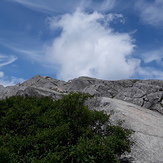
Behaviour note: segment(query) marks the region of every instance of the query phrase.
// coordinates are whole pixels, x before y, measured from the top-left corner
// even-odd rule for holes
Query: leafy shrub
[[[0,162],[5,163],[69,163],[119,163],[118,157],[126,152],[130,152],[130,148],[132,143],[130,140],[131,131],[124,129],[120,126],[112,126],[109,120],[110,115],[105,114],[104,111],[89,110],[84,104],[87,99],[92,97],[88,94],[78,93],[70,93],[69,95],[63,96],[63,98],[57,101],[53,101],[50,97],[36,98],[38,97],[11,97],[0,101]]]

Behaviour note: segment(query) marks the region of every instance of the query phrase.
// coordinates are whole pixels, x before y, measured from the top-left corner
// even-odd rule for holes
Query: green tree
[[[85,105],[85,101],[93,96],[88,94],[80,93],[70,93],[69,95],[63,96],[63,98],[57,101],[53,101],[50,97],[36,98],[38,97],[11,97],[0,101],[0,162],[4,163],[69,163],[119,163],[118,157],[126,152],[130,152],[130,148],[133,142],[130,139],[131,131],[124,129],[120,126],[116,126],[111,124],[109,119],[111,115],[106,115],[104,111],[91,110]]]

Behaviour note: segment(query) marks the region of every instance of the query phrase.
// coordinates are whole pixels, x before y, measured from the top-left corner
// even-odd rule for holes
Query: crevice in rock
[[[146,135],[153,137],[155,137],[163,139],[163,136],[160,136],[147,133],[140,131],[136,130],[135,132],[136,132]]]

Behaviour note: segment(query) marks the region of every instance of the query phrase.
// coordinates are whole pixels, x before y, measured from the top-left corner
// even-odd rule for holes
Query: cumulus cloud
[[[47,60],[53,64],[58,66],[57,73],[58,78],[61,79],[68,80],[80,76],[89,76],[106,79],[117,79],[128,78],[132,76],[135,72],[140,63],[140,60],[133,58],[132,55],[135,46],[134,41],[131,36],[127,33],[120,33],[113,30],[110,26],[110,22],[118,18],[123,16],[121,15],[113,15],[115,14],[104,15],[98,12],[94,12],[90,14],[85,12],[78,10],[72,14],[66,14],[60,17],[50,19],[50,24],[52,29],[61,28],[62,31],[59,36],[55,38],[52,45],[47,48],[46,55]]]
[[[136,6],[137,8],[140,12],[141,19],[146,23],[149,24],[156,26],[161,25],[163,22],[163,1],[161,0],[147,1],[149,0],[138,0]]]

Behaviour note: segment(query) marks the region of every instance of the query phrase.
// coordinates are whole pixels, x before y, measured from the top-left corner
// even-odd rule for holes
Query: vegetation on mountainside
[[[130,148],[132,143],[130,140],[131,131],[124,129],[120,126],[111,125],[109,118],[110,116],[101,111],[90,110],[84,104],[87,99],[92,97],[90,95],[81,93],[72,93],[65,96],[61,99],[57,101],[53,101],[50,97],[36,98],[38,97],[11,97],[0,101],[0,162],[3,163],[109,163],[118,163],[119,156],[126,152],[130,152]]]

